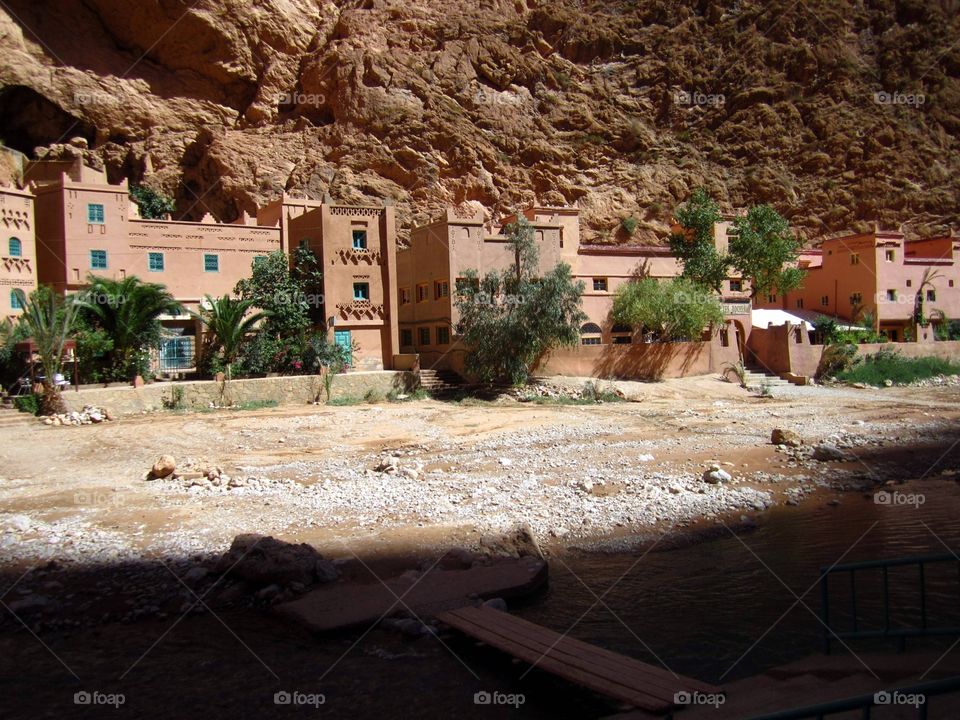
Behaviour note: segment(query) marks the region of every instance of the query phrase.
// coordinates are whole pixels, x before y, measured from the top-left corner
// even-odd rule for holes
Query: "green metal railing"
[[[870,720],[872,708],[876,707],[880,708],[912,706],[916,708],[917,716],[920,720],[927,720],[931,697],[952,693],[960,692],[960,677],[954,677],[881,692],[848,698],[752,717],[748,720],[808,720],[812,718],[819,720],[829,715],[861,710],[861,720]],[[956,708],[956,699],[951,698],[945,708]]]
[[[823,650],[825,654],[831,654],[831,639],[896,638],[898,650],[903,652],[907,637],[953,635],[960,636],[960,627],[944,626],[931,627],[928,621],[927,592],[925,566],[942,563],[956,563],[960,581],[960,560],[954,553],[914,556],[893,559],[869,561],[824,567],[820,571],[821,597],[821,618],[823,622]],[[912,566],[917,566],[917,588],[920,611],[920,627],[890,627],[890,588],[889,569],[893,567]],[[881,572],[883,604],[883,629],[864,629],[860,627],[857,599],[857,574],[877,569]],[[837,631],[830,627],[829,577],[841,573],[849,574],[850,612],[852,619],[852,630]]]

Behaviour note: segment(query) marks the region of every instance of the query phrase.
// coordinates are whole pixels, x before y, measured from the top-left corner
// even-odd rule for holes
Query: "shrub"
[[[883,348],[873,355],[869,355],[845,370],[836,374],[839,380],[850,383],[856,382],[876,386],[883,386],[888,379],[895,384],[907,384],[939,375],[960,374],[960,364],[936,357],[905,358],[893,349]]]
[[[833,343],[825,346],[816,372],[816,379],[835,376],[847,370],[853,365],[857,350],[856,345],[845,343]]]
[[[631,216],[622,219],[620,225],[624,233],[628,235],[632,236],[635,231],[637,227],[638,223],[637,219]]]
[[[721,377],[728,382],[732,382],[731,376],[735,377],[737,382],[741,388],[747,388],[746,377],[746,369],[742,361],[738,360],[737,362],[731,362],[725,363]]]
[[[374,388],[369,388],[364,395],[364,401],[370,404],[374,404],[380,402],[384,400],[384,395],[378,390]]]
[[[141,217],[145,219],[160,219],[168,214],[172,214],[175,210],[175,204],[172,199],[145,185],[135,185],[130,188],[130,197],[136,202],[139,207]]]
[[[13,399],[14,405],[18,411],[29,413],[33,415],[40,415],[40,405],[39,398],[34,394],[18,396]]]

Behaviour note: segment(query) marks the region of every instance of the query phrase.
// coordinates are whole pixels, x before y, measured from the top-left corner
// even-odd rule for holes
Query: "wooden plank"
[[[435,567],[419,579],[403,576],[366,584],[339,582],[325,585],[294,600],[274,606],[277,613],[318,632],[330,631],[360,625],[368,625],[389,614],[403,612],[408,608],[425,621],[439,612],[472,604],[474,597],[515,597],[531,593],[543,585],[548,579],[548,565],[538,558],[524,557],[517,559],[500,559],[487,564],[476,564],[466,570],[446,570]]]
[[[550,653],[564,653],[590,660],[611,671],[620,674],[627,673],[653,685],[669,690],[671,697],[678,690],[696,690],[706,693],[720,693],[721,689],[704,682],[684,676],[678,676],[667,670],[570,637],[563,637],[551,630],[509,614],[484,608],[464,608],[454,611],[459,617],[487,627],[500,629],[501,633],[509,637],[521,637],[545,643],[548,647],[556,643]]]
[[[646,693],[639,689],[624,685],[610,678],[589,672],[558,659],[549,654],[543,657],[541,651],[527,647],[486,628],[461,620],[455,620],[456,624],[463,623],[463,627],[457,627],[469,635],[530,664],[536,663],[536,667],[544,671],[558,676],[581,686],[637,707],[654,712],[665,712],[673,706],[672,698],[668,701],[660,697]]]
[[[710,693],[720,693],[720,689],[699,681],[682,676],[675,677],[667,671],[572,638],[564,637],[551,630],[508,614],[486,608],[463,608],[439,614],[437,619],[522,660],[580,685],[646,710],[661,712],[673,707],[673,695],[680,690],[697,690]]]

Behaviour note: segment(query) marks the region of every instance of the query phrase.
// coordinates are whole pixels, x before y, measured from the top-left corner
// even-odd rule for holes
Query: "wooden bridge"
[[[721,689],[566,636],[509,614],[488,608],[467,607],[437,614],[437,620],[542,670],[589,689],[652,713],[666,713],[676,706],[675,695],[679,692],[713,694],[723,694]]]

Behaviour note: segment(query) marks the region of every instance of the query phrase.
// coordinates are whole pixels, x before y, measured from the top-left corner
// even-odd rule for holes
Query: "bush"
[[[825,346],[816,372],[816,379],[836,376],[852,367],[857,351],[856,345],[847,343],[833,343]]]
[[[894,350],[885,348],[872,355],[866,357],[849,368],[837,374],[837,379],[849,383],[861,383],[881,387],[889,380],[896,384],[907,384],[939,375],[947,375],[960,374],[960,364],[936,357],[904,358]]]
[[[375,404],[384,400],[384,395],[378,390],[374,388],[369,388],[364,396],[364,401],[370,404]]]
[[[620,225],[625,234],[632,236],[635,231],[637,227],[638,223],[637,219],[631,216],[622,219]]]
[[[34,394],[15,397],[14,400],[14,406],[21,412],[29,413],[36,416],[40,414],[40,407],[39,398]]]

